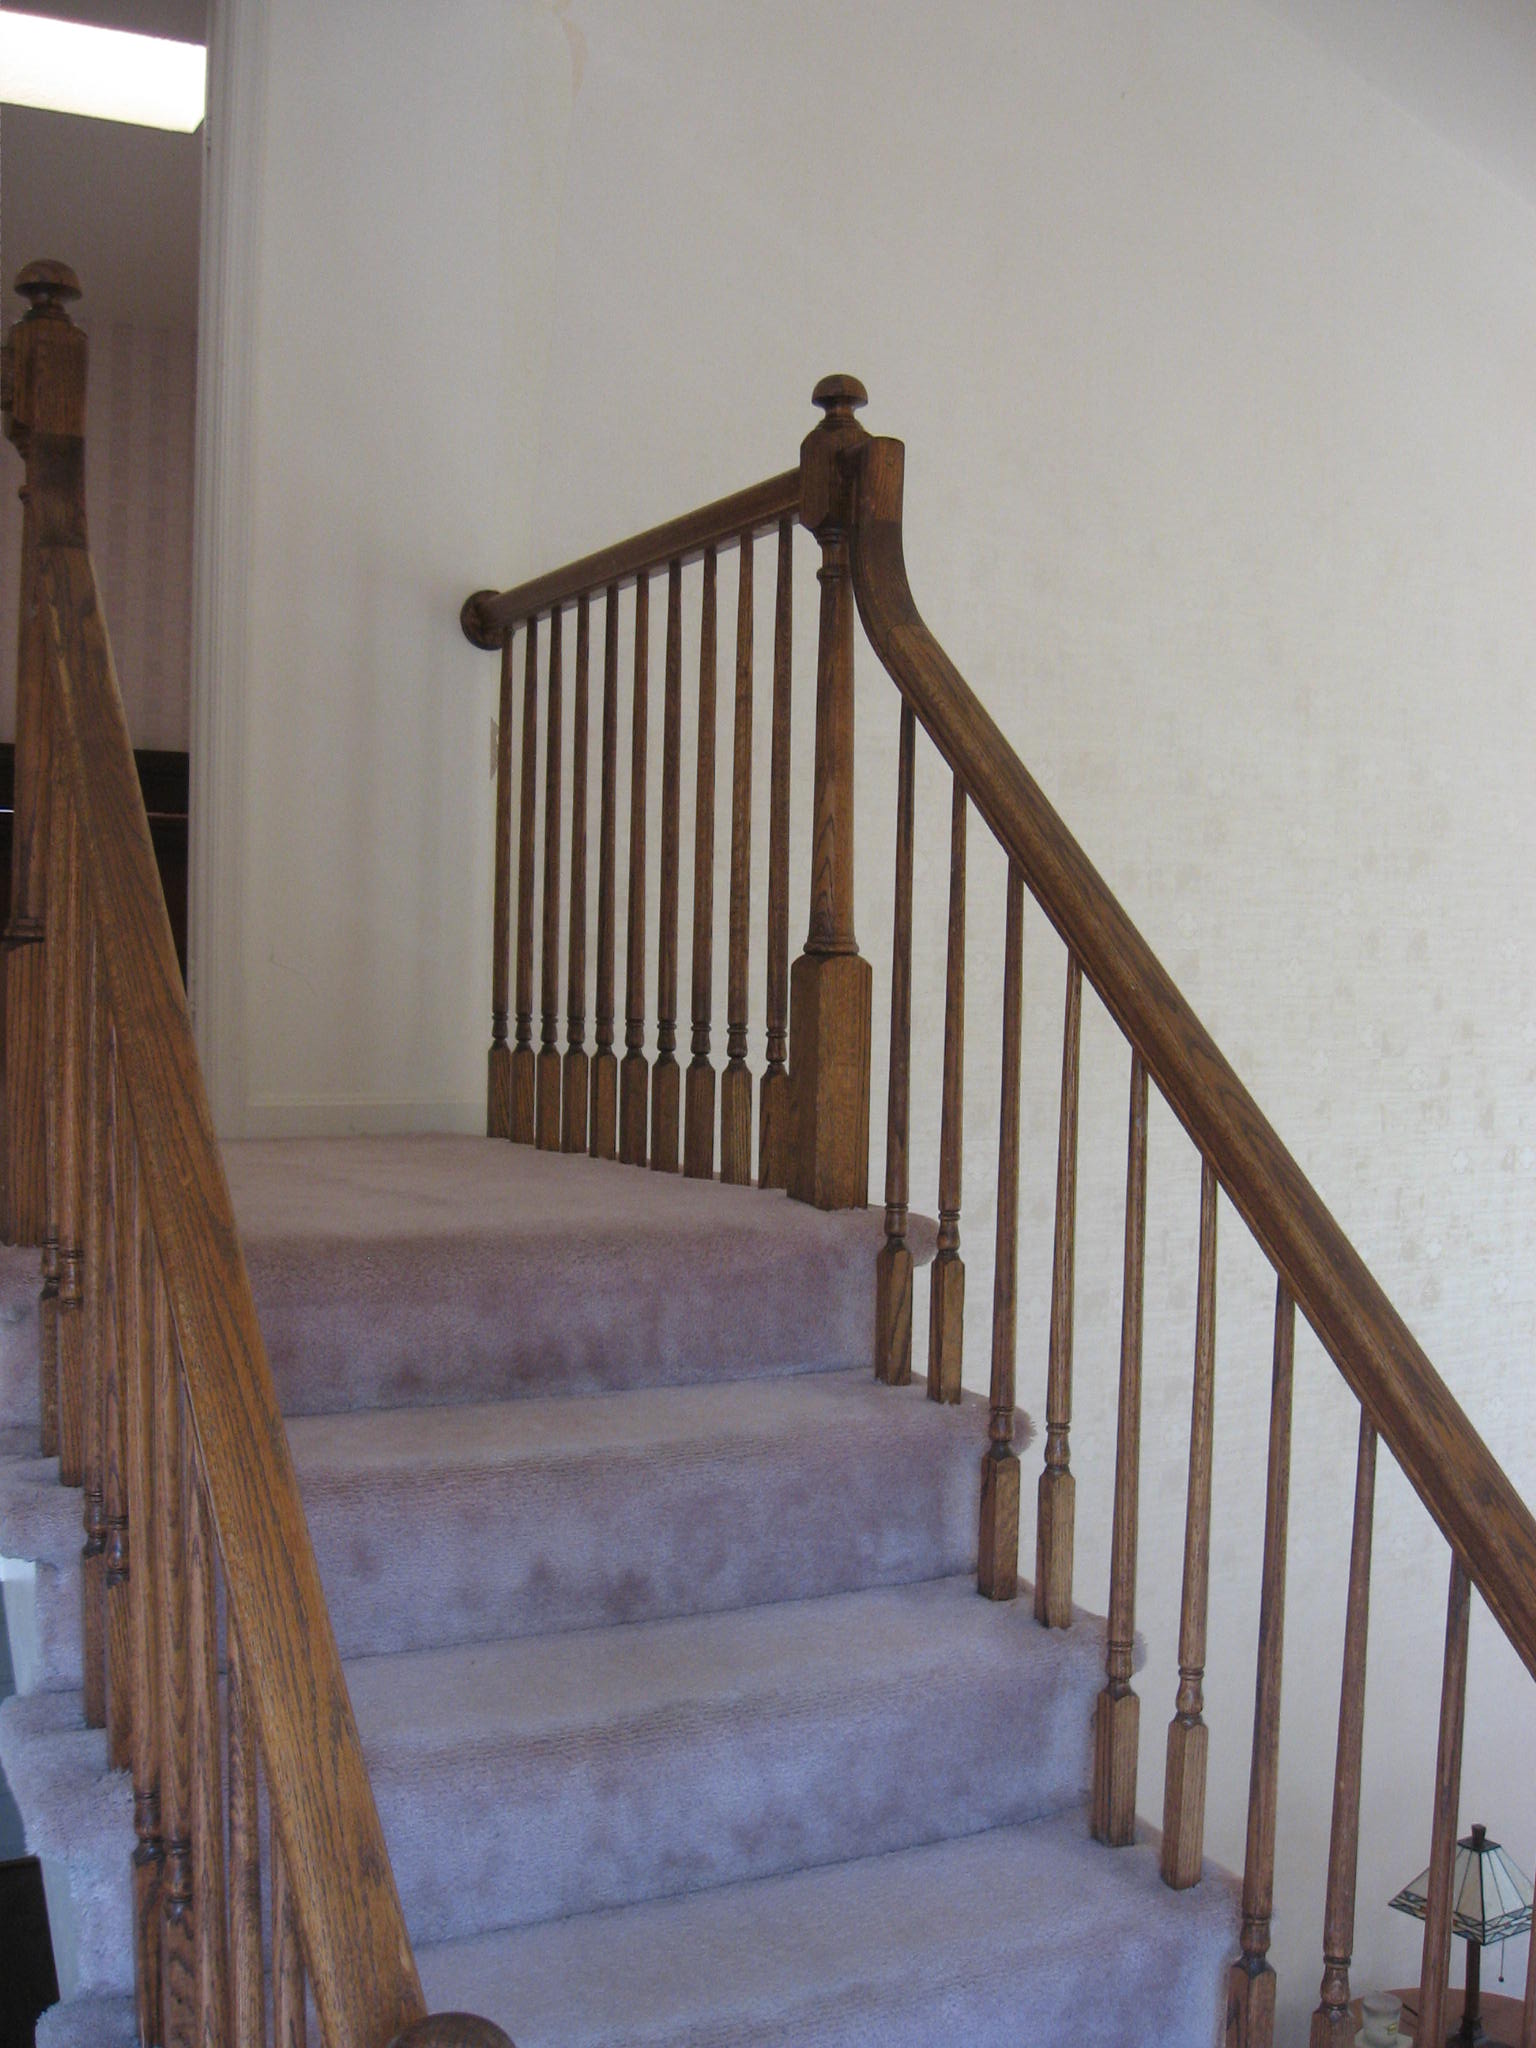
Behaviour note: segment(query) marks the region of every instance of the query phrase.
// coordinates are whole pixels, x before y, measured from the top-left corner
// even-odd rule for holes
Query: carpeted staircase
[[[430,2008],[484,2013],[526,2048],[976,2048],[1097,2042],[1200,2048],[1213,2041],[1237,1924],[1232,1887],[1219,1873],[1183,1895],[1163,1888],[1151,1850],[1096,1847],[1085,1824],[1091,1704],[1103,1678],[1103,1627],[1087,1615],[1066,1633],[1038,1628],[1028,1598],[998,1607],[973,1590],[983,1406],[942,1407],[870,1379],[875,1215],[823,1215],[786,1199],[469,1138],[237,1144],[227,1158],[252,1280],[386,1835]],[[37,1561],[33,1613],[14,1602],[22,1694],[0,1710],[0,1757],[35,1849],[65,1878],[73,1901],[72,2000],[44,2016],[43,2048],[103,2048],[132,2039],[128,1780],[105,1772],[105,1737],[80,1725],[79,1498],[35,1452],[35,1254],[6,1254],[0,1310],[0,1554]]]

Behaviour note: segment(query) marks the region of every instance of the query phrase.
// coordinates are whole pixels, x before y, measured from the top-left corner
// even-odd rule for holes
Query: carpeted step
[[[1162,2048],[1206,2048],[1218,2039],[1227,1963],[1235,1953],[1236,1887],[1218,1872],[1183,1894],[1166,1889],[1149,1846],[1109,1850],[1092,1842],[1080,1809],[1042,1821],[879,1857],[424,1949],[417,1956],[430,2009],[475,2011],[509,2030],[520,2048],[942,2048],[1079,2048],[1087,2041]]]
[[[286,1413],[493,1400],[540,1393],[578,1394],[868,1366],[873,1350],[874,1260],[883,1238],[879,1211],[825,1213],[776,1193],[727,1186],[479,1138],[414,1137],[240,1142],[225,1146],[226,1166],[267,1349]],[[932,1227],[916,1219],[911,1242],[919,1259],[931,1251]]]
[[[1041,1630],[1026,1602],[1000,1606],[980,1599],[969,1577],[722,1614],[349,1664],[348,1683],[413,1941],[432,1941],[893,1850],[1051,1813],[1087,1795],[1091,1703],[1103,1679],[1103,1626],[1085,1615],[1071,1631]]]
[[[288,1428],[322,1577],[343,1655],[361,1656],[708,1612],[952,1575],[975,1564],[979,1473],[986,1437],[986,1405],[970,1397],[955,1407],[928,1402],[923,1387],[883,1388],[862,1371],[578,1398],[293,1418]]]

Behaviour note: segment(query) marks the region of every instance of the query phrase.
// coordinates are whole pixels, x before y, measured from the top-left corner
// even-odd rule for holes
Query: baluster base
[[[1006,1602],[1016,1597],[1021,1481],[1020,1463],[1010,1445],[991,1445],[982,1460],[978,1577],[978,1589],[985,1598]]]
[[[1198,1884],[1201,1880],[1209,1729],[1203,1721],[1188,1721],[1175,1716],[1168,1733],[1161,1872],[1164,1883],[1172,1889],[1186,1889]]]
[[[486,1132],[488,1137],[506,1139],[511,1136],[511,1111],[512,1077],[510,1048],[503,1044],[489,1048],[487,1059],[487,1109]]]
[[[651,1073],[651,1131],[650,1164],[653,1170],[676,1173],[679,1169],[680,1125],[682,1077],[675,1055],[664,1053],[658,1056]]]
[[[752,1177],[752,1075],[744,1063],[733,1060],[725,1069],[721,1083],[721,1181],[729,1184],[750,1185]]]
[[[561,1119],[562,1063],[559,1051],[550,1045],[539,1050],[536,1061],[535,1096],[535,1143],[539,1149],[559,1151],[561,1143]]]
[[[1128,1846],[1135,1840],[1136,1798],[1140,1700],[1127,1683],[1122,1690],[1110,1684],[1100,1693],[1096,1705],[1094,1732],[1094,1762],[1091,1829],[1094,1838],[1112,1847]]]
[[[513,1142],[533,1145],[536,1134],[537,1058],[531,1046],[518,1046],[511,1053],[511,1085],[508,1135]]]
[[[1075,1477],[1069,1470],[1047,1468],[1040,1477],[1037,1496],[1037,1541],[1034,1604],[1036,1620],[1043,1626],[1059,1628],[1071,1627],[1075,1520]]]
[[[626,1053],[619,1067],[619,1158],[622,1163],[644,1166],[647,1161],[649,1070],[644,1054],[632,1049]]]
[[[1276,1975],[1267,1960],[1242,1957],[1233,1965],[1229,1976],[1226,2033],[1226,2048],[1270,2048],[1273,2041],[1276,1997]]]
[[[1307,2048],[1353,2048],[1360,2030],[1359,2023],[1350,2011],[1350,1990],[1346,1970],[1342,1985],[1338,1990],[1324,1993],[1324,2000],[1312,2014]]]
[[[957,1252],[940,1252],[931,1269],[928,1386],[929,1399],[957,1404],[961,1397],[965,1279],[965,1265]],[[1017,1556],[1017,1512],[1016,1508],[1014,1552]]]
[[[904,1240],[887,1240],[877,1257],[874,1363],[874,1376],[880,1383],[893,1386],[909,1384],[912,1378],[912,1307],[914,1264],[912,1254]]]
[[[592,1058],[590,1072],[590,1124],[589,1151],[591,1157],[612,1160],[616,1157],[618,1063],[612,1049],[600,1048]]]
[[[759,1093],[759,1187],[766,1189],[783,1189],[787,1187],[791,1144],[791,1103],[789,1075],[782,1065],[765,1073]]]
[[[567,1153],[585,1153],[588,1148],[588,1112],[590,1081],[590,1061],[584,1049],[572,1047],[565,1053],[562,1071],[562,1110],[561,1149]]]
[[[684,1173],[688,1178],[713,1179],[715,1161],[714,1134],[716,1107],[716,1079],[714,1069],[702,1055],[695,1058],[687,1069],[685,1087]]]
[[[856,954],[801,954],[791,971],[791,1071],[794,1095],[794,1134],[788,1178],[789,1196],[827,1210],[866,1207],[868,1199],[870,1047],[873,974],[869,963]]]

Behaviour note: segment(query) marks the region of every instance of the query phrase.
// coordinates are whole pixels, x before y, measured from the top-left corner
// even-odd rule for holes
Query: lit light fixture
[[[1459,1841],[1451,1879],[1452,1931],[1467,1942],[1466,1989],[1461,2027],[1450,2039],[1457,2043],[1481,2043],[1487,2039],[1480,2020],[1480,1953],[1483,1948],[1504,1941],[1532,1927],[1533,1886],[1498,1843],[1488,1840],[1484,1825],[1474,1824],[1470,1836]],[[1426,1918],[1430,1873],[1427,1868],[1389,1902],[1392,1908],[1420,1919]]]
[[[205,51],[202,45],[87,25],[26,13],[0,9],[0,99],[7,103],[189,133],[203,122],[205,104]]]

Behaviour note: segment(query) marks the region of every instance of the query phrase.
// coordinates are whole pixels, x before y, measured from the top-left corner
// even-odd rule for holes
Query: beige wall
[[[92,548],[133,740],[137,747],[185,750],[188,745],[192,546],[193,450],[196,338],[194,332],[91,319],[88,304],[79,315],[90,336],[87,498]],[[0,473],[0,647],[15,648],[21,514],[17,495],[22,463],[7,443]],[[0,660],[0,737],[14,738],[15,704],[14,658]]]
[[[532,554],[551,563],[791,461],[817,375],[846,367],[870,385],[869,426],[908,440],[908,565],[926,615],[1200,1010],[1521,1485],[1536,1491],[1531,1372],[1536,1306],[1536,979],[1525,885],[1534,857],[1531,561],[1536,558],[1536,237],[1530,208],[1255,5],[774,6],[582,2],[588,61],[574,110]],[[1336,1375],[1308,1339],[1299,1362],[1277,1950],[1288,2039],[1315,2001],[1356,1419]],[[1426,1860],[1446,1555],[1395,1470],[1381,1481],[1358,1954],[1365,1983],[1413,1975],[1415,1931],[1384,1903]],[[1261,1521],[1272,1284],[1229,1210],[1224,1219],[1218,1356],[1216,1554],[1208,1696],[1213,1735],[1210,1849],[1241,1865]],[[1153,1113],[1140,1620],[1147,1636],[1141,1810],[1160,1816],[1163,1731],[1173,1707],[1199,1168],[1165,1110]],[[1105,1604],[1124,1175],[1125,1053],[1093,1005],[1086,1038],[1078,1342],[1079,1596]],[[974,837],[967,1133],[968,1381],[986,1380],[997,1107],[1001,862]],[[1042,1412],[1063,956],[1037,916],[1028,928],[1021,1400]],[[1479,1617],[1463,1809],[1536,1861],[1536,1793],[1509,1761],[1530,1752],[1534,1697]],[[948,794],[931,759],[920,786],[915,1197],[933,1205]],[[884,1035],[895,704],[867,659],[862,670],[860,939],[876,961],[877,1045]],[[800,735],[808,725],[811,650],[802,636]],[[800,550],[801,620],[809,624],[811,563]]]

